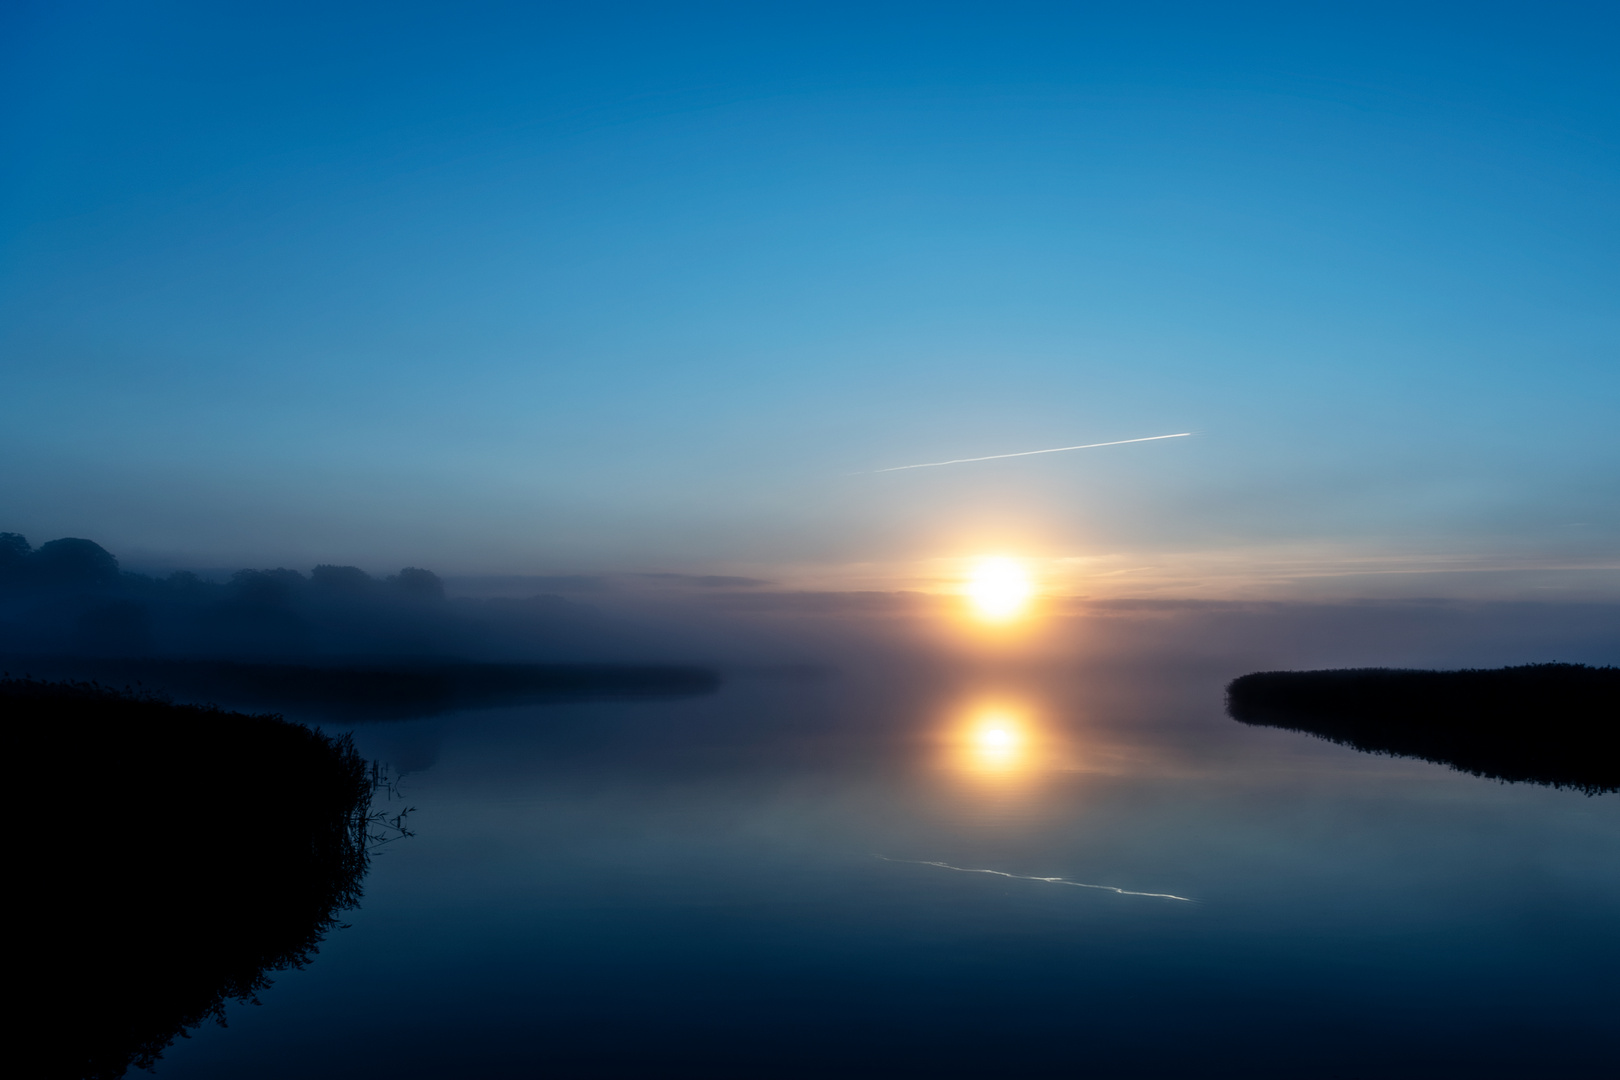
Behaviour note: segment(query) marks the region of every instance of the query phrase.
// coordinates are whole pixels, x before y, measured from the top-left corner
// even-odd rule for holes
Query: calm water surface
[[[1364,755],[1295,733],[1241,726],[1221,714],[1223,671],[1167,667],[983,679],[940,673],[799,680],[735,679],[716,697],[488,711],[359,728],[362,751],[400,766],[418,835],[383,848],[366,885],[366,900],[306,970],[279,974],[260,1006],[233,1007],[228,1029],[206,1028],[169,1050],[159,1077],[902,1076],[1540,1076],[1571,1068],[1606,1074],[1620,1045],[1620,799],[1480,780],[1425,763]]]

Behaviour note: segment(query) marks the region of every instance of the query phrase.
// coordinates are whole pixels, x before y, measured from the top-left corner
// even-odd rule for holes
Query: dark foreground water
[[[229,1029],[205,1028],[166,1052],[159,1077],[441,1077],[1206,1076],[1379,1077],[1608,1075],[1620,1051],[1620,798],[1480,780],[1433,764],[1365,755],[1293,732],[1243,727],[1222,715],[1221,685],[1235,671],[1165,664],[1108,672],[986,677],[940,672],[798,680],[734,679],[715,697],[484,711],[359,728],[361,751],[400,766],[418,835],[383,848],[365,885],[365,901],[307,969],[279,974],[259,1006],[232,1007]]]

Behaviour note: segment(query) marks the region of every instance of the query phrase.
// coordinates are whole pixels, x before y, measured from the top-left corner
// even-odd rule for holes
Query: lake
[[[259,1006],[232,1006],[229,1029],[206,1027],[169,1049],[159,1077],[474,1077],[1169,1076],[1526,1076],[1605,1071],[1620,1040],[1620,798],[1480,779],[1424,762],[1363,754],[1294,732],[1242,726],[1223,715],[1223,684],[1244,669],[1181,654],[1088,665],[870,665],[822,675],[735,675],[713,696],[496,709],[355,727],[362,753],[395,763],[417,835],[379,848],[362,902],[306,969],[280,973]]]

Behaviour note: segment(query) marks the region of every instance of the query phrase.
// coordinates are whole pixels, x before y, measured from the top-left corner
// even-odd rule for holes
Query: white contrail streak
[[[986,874],[1020,880],[1026,880],[1089,889],[1109,891],[1122,895],[1169,899],[1184,902],[1197,902],[1191,898],[1168,894],[1134,891],[1112,886],[1088,884],[1069,881],[1060,877],[1041,877],[1021,875],[986,869],[963,868],[935,861],[904,860],[894,859],[879,855],[877,858],[891,862],[931,866],[959,872]]]
[[[964,463],[978,462],[1110,446],[1192,436],[1192,432],[1079,445],[969,458],[884,468],[872,471],[880,473]]]

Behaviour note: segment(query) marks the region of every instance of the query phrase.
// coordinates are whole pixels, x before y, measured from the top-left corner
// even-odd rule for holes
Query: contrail
[[[1088,884],[1069,881],[1060,877],[1040,877],[1020,875],[987,869],[963,868],[935,861],[904,860],[894,859],[879,855],[875,857],[884,861],[931,866],[961,872],[987,874],[1020,880],[1027,880],[1090,889],[1109,891],[1122,895],[1170,899],[1185,902],[1197,902],[1191,898],[1168,894],[1134,891],[1112,886]]]
[[[872,471],[877,473],[1001,459],[1128,444],[1192,436],[1192,432],[1078,445],[961,459],[884,468]]]

